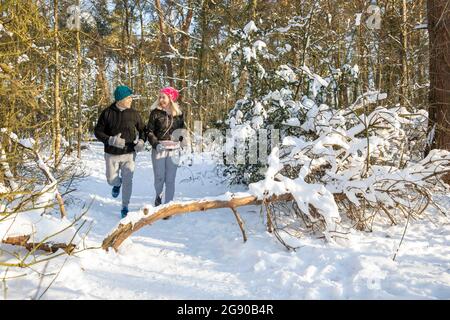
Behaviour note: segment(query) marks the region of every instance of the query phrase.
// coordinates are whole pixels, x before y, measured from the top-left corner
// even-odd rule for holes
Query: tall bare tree
[[[54,156],[55,168],[57,167],[60,159],[61,136],[60,129],[61,129],[60,122],[61,100],[59,88],[60,84],[60,76],[59,53],[59,37],[58,18],[59,20],[58,10],[59,0],[53,0],[54,12],[54,54],[55,61],[54,88],[54,130]]]
[[[165,56],[168,56],[170,52],[169,40],[167,32],[167,29],[164,17],[164,13],[162,9],[160,0],[155,0],[155,5],[158,15],[159,21],[159,25],[161,36],[161,43],[162,51]],[[174,86],[174,75],[172,63],[171,59],[167,57],[164,58],[167,75],[169,78],[169,82],[171,86]]]

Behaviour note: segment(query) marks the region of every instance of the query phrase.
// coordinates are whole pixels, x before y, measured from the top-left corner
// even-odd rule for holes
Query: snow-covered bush
[[[269,150],[278,144],[279,140],[278,132],[272,129],[279,129],[279,124],[290,117],[286,107],[293,103],[294,88],[298,83],[297,77],[288,65],[279,65],[281,57],[290,51],[291,46],[287,42],[273,46],[271,37],[277,31],[274,27],[262,29],[256,26],[255,22],[251,21],[240,30],[233,30],[233,36],[236,42],[231,46],[225,60],[231,67],[231,72],[235,91],[239,92],[243,91],[244,95],[236,102],[234,107],[229,113],[228,118],[225,122],[229,129],[228,135],[229,139],[226,148],[226,154],[232,154],[245,155],[241,161],[227,162],[226,172],[233,183],[247,183],[257,181],[263,178],[267,166],[264,158],[259,157],[260,161],[252,162],[248,157],[250,147],[247,142],[255,143],[259,139],[267,140],[267,146]],[[275,50],[282,46],[283,50]]]
[[[252,20],[241,30],[232,31],[235,42],[229,49],[225,60],[230,66],[235,91],[245,93],[231,109],[225,122],[229,129],[229,140],[226,149],[226,153],[246,155],[244,161],[227,162],[225,172],[230,178],[233,183],[242,183],[246,184],[258,181],[263,178],[267,167],[266,157],[259,153],[259,163],[251,163],[247,155],[250,148],[249,143],[258,140],[258,144],[267,139],[267,148],[269,152],[279,144],[280,139],[290,135],[298,135],[302,133],[298,127],[299,121],[306,120],[306,113],[312,105],[319,105],[328,101],[335,108],[334,102],[338,94],[338,88],[351,81],[357,81],[358,75],[358,66],[351,67],[347,65],[337,68],[329,66],[327,75],[322,76],[314,72],[307,66],[298,67],[291,64],[292,56],[288,55],[292,48],[294,38],[289,36],[297,27],[301,27],[297,19],[291,19],[287,26],[279,27],[275,25],[267,26],[257,26]]]
[[[449,170],[450,154],[446,151],[434,150],[426,156],[424,152],[427,141],[427,112],[399,105],[382,105],[388,95],[375,91],[369,91],[356,98],[352,105],[343,105],[336,103],[340,91],[353,91],[346,97],[353,98],[356,91],[345,88],[355,86],[359,76],[359,67],[347,61],[341,66],[332,66],[329,61],[322,61],[329,71],[320,75],[306,65],[297,67],[283,61],[283,56],[290,48],[289,37],[270,38],[277,32],[286,32],[290,28],[261,29],[251,21],[241,30],[235,31],[236,42],[231,47],[225,60],[230,63],[236,91],[245,87],[245,95],[237,101],[226,122],[229,127],[229,139],[225,149],[227,153],[236,154],[245,162],[227,163],[227,170],[232,182],[249,184],[250,192],[261,198],[290,193],[295,201],[282,204],[281,214],[294,213],[295,228],[301,228],[297,222],[308,230],[322,230],[329,239],[344,231],[343,226],[355,227],[361,230],[370,230],[375,218],[385,219],[387,223],[396,224],[403,218],[418,217],[433,202],[432,193],[447,190],[440,177]],[[272,152],[267,161],[258,152],[259,160],[256,164],[248,161],[251,148],[260,137],[261,129],[267,129],[268,150]],[[274,214],[271,219],[277,220]]]
[[[71,162],[62,162],[58,175],[54,174],[46,159],[40,152],[41,147],[45,152],[45,147],[39,146],[33,138],[21,138],[6,128],[0,128],[0,167],[3,178],[0,183],[0,256],[5,252],[9,253],[0,262],[0,266],[15,267],[27,267],[51,259],[47,254],[45,258],[39,254],[38,249],[55,253],[54,257],[63,254],[72,252],[82,240],[78,233],[82,229],[77,226],[84,214],[74,218],[71,222],[66,216],[65,204],[59,190],[60,184],[70,177],[70,184],[80,172],[75,172]],[[15,162],[8,152],[7,144],[21,154],[21,162]],[[20,246],[16,249],[7,248],[8,245]],[[55,217],[54,212],[58,212],[62,217]],[[29,251],[23,254],[24,247]],[[64,252],[56,252],[62,248]]]
[[[280,148],[273,149],[265,179],[256,183],[250,184],[250,191],[259,197],[291,193],[295,201],[291,209],[301,215],[306,226],[318,225],[328,238],[338,233],[337,224],[346,220],[350,225],[362,230],[370,230],[374,218],[381,218],[392,224],[396,224],[401,218],[418,217],[433,202],[432,194],[441,191],[448,191],[447,187],[440,179],[450,168],[450,152],[442,150],[432,150],[425,158],[422,152],[426,139],[427,114],[423,109],[412,112],[401,106],[387,107],[378,104],[386,96],[375,92],[368,92],[357,99],[355,103],[347,108],[335,110],[324,104],[302,104],[302,112],[306,112],[306,117],[303,122],[297,117],[287,121],[292,125],[297,124],[303,134],[284,137]]]

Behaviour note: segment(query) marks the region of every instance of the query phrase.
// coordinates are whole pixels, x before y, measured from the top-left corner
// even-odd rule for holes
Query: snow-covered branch
[[[367,102],[374,103],[385,96],[377,93],[369,93],[360,97],[349,108],[334,110],[326,105],[310,104],[305,121],[299,126],[304,132],[304,136],[288,136],[284,138],[281,146],[282,152],[275,148],[272,152],[265,180],[250,185],[250,189],[269,195],[287,192],[292,193],[301,211],[311,219],[309,205],[314,205],[327,226],[327,230],[332,230],[343,214],[349,216],[364,228],[367,216],[382,212],[386,213],[392,223],[396,223],[396,214],[419,216],[432,201],[432,192],[445,191],[448,187],[439,179],[450,171],[450,152],[443,150],[432,150],[423,160],[417,149],[426,142],[426,134],[427,113],[423,111],[409,112],[406,108],[398,107],[388,108],[380,106],[372,108],[370,114],[358,112],[363,106],[368,109]],[[422,133],[420,137],[414,136],[410,132]],[[293,173],[286,168],[296,168]]]
[[[46,177],[48,181],[48,185],[46,185],[44,189],[43,194],[53,194],[53,196],[57,201],[60,209],[61,217],[65,217],[66,213],[63,199],[57,188],[57,180],[54,176],[38,151],[35,150],[35,142],[33,138],[25,139],[19,139],[15,133],[11,132],[4,128],[1,128],[0,132],[6,135],[19,146],[24,149],[33,154],[36,164]]]

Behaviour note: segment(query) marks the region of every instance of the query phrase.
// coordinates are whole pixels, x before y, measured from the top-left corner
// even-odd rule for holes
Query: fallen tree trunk
[[[249,194],[235,197],[235,193],[228,199],[223,201],[221,197],[187,202],[183,203],[177,202],[167,204],[155,209],[155,210],[150,216],[148,210],[144,209],[143,216],[135,223],[130,222],[125,224],[119,224],[117,228],[110,233],[104,240],[101,247],[107,251],[111,248],[117,251],[122,242],[132,234],[145,226],[153,223],[161,219],[172,216],[185,213],[203,211],[222,208],[230,208],[234,213],[242,232],[245,242],[246,238],[242,220],[237,213],[236,208],[249,205],[259,205],[266,203],[294,200],[290,193],[276,196],[271,196],[263,200]]]
[[[48,252],[55,253],[58,249],[62,249],[69,254],[75,249],[75,245],[73,244],[58,243],[44,242],[37,243],[29,242],[31,235],[24,235],[22,236],[10,237],[3,240],[2,239],[2,243],[12,245],[21,246],[25,248],[30,251],[41,250]]]

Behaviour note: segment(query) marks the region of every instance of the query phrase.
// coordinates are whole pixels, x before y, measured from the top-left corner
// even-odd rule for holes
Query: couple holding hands
[[[128,86],[118,86],[115,90],[114,95],[115,101],[109,107],[102,111],[95,128],[95,135],[97,139],[104,143],[107,183],[112,186],[112,194],[114,198],[118,197],[122,188],[122,203],[121,218],[127,217],[128,207],[132,192],[132,182],[135,166],[136,153],[143,151],[145,141],[149,141],[152,147],[152,161],[154,177],[154,185],[156,193],[155,206],[161,205],[163,189],[165,184],[165,204],[173,199],[175,188],[175,181],[178,164],[175,158],[183,140],[183,136],[174,137],[174,131],[178,129],[185,129],[184,117],[177,102],[179,92],[170,86],[160,90],[158,99],[153,103],[147,124],[145,125],[137,111],[131,108],[134,93]]]

